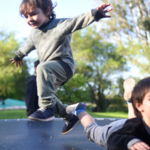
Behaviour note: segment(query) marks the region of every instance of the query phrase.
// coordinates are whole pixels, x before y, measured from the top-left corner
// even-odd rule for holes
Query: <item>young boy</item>
[[[99,21],[102,18],[111,18],[105,14],[113,9],[105,9],[111,4],[103,4],[96,9],[91,10],[87,13],[80,15],[71,19],[55,19],[55,15],[53,10],[54,8],[51,0],[23,0],[20,6],[20,12],[22,16],[26,18],[27,24],[31,26],[33,29],[30,34],[23,46],[19,48],[14,59],[11,59],[11,64],[16,63],[16,66],[20,65],[20,67],[24,65],[23,58],[29,54],[32,50],[36,49],[39,57],[40,63],[37,68],[37,88],[39,100],[39,109],[27,118],[32,119],[39,121],[50,121],[54,119],[54,112],[57,108],[58,115],[64,118],[67,122],[62,130],[62,134],[65,134],[72,130],[72,128],[76,126],[79,122],[78,118],[76,116],[68,115],[66,112],[66,107],[61,102],[55,95],[57,88],[62,85],[66,82],[73,76],[75,69],[75,65],[70,44],[71,37],[71,33],[75,32],[75,31],[86,27],[95,21]]]
[[[127,149],[136,150],[150,150],[150,77],[146,78],[143,78],[145,79],[139,81],[137,85],[133,88],[133,92],[132,93],[132,87],[130,92],[130,90],[126,91],[126,96],[131,96],[131,98],[129,98],[133,105],[134,112],[137,117],[135,118],[129,119],[127,120],[123,119],[116,121],[113,122],[108,125],[102,126],[98,126],[95,122],[93,118],[85,111],[86,109],[86,104],[84,103],[80,103],[68,106],[66,110],[68,114],[69,113],[74,113],[79,119],[84,128],[85,132],[87,135],[88,139],[100,145],[105,147],[109,150],[129,150]],[[128,87],[129,80],[124,85]]]

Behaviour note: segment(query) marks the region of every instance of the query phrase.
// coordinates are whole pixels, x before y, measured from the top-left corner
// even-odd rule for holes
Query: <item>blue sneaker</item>
[[[87,107],[86,103],[82,102],[76,104],[70,105],[66,108],[66,113],[71,114],[75,114],[73,115],[77,116],[77,112],[76,114],[77,110],[85,110],[86,112],[86,107]]]
[[[28,118],[32,120],[41,121],[45,122],[46,121],[51,121],[55,119],[54,112],[54,108],[49,109],[51,108],[39,108],[39,109],[29,116]]]
[[[68,133],[74,129],[79,123],[80,125],[80,121],[77,116],[73,115],[73,116],[70,120],[66,122],[61,132],[62,135],[63,133],[63,135]]]

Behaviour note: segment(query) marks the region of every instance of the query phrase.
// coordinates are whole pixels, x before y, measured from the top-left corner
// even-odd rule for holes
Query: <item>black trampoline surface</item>
[[[80,123],[74,130],[69,133],[65,135],[61,135],[61,131],[65,123],[62,119],[55,119],[54,121],[46,122],[41,122],[33,121],[26,119],[23,119],[19,120],[0,120],[0,150],[106,150],[106,149],[88,140],[85,133],[84,134],[84,129]],[[100,125],[104,125],[114,121],[114,119],[110,120],[111,119],[104,120],[106,119],[96,119],[96,122]]]

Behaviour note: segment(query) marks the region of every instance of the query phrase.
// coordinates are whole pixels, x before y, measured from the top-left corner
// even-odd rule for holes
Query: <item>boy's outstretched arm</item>
[[[93,9],[89,11],[86,13],[81,14],[73,18],[68,19],[64,19],[64,21],[59,24],[61,25],[59,25],[62,30],[63,35],[65,35],[65,36],[76,31],[84,28],[88,26],[95,21],[98,22],[100,19],[105,18],[109,18],[111,17],[105,14],[109,12],[114,9],[111,8],[109,9],[106,8],[110,6],[110,4],[103,4],[101,5],[95,9]]]
[[[105,3],[97,7],[97,11],[99,11],[104,17],[105,18],[110,18],[111,16],[105,14],[113,10],[112,8],[108,9],[105,9],[109,6],[110,6],[109,2],[108,4]]]
[[[17,58],[17,54],[13,59],[10,59],[11,63],[12,64],[16,63],[16,67],[18,67],[18,63],[20,67],[24,65],[24,61],[18,57]]]

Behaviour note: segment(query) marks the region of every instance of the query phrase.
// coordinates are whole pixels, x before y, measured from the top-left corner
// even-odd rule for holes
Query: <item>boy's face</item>
[[[25,16],[27,24],[36,29],[38,28],[45,23],[46,23],[50,20],[49,17],[44,14],[41,8],[35,8],[34,10],[27,14]]]
[[[143,118],[146,122],[146,120],[150,122],[150,90],[145,96],[143,100],[142,104],[138,104],[136,105],[137,109],[141,112]]]

